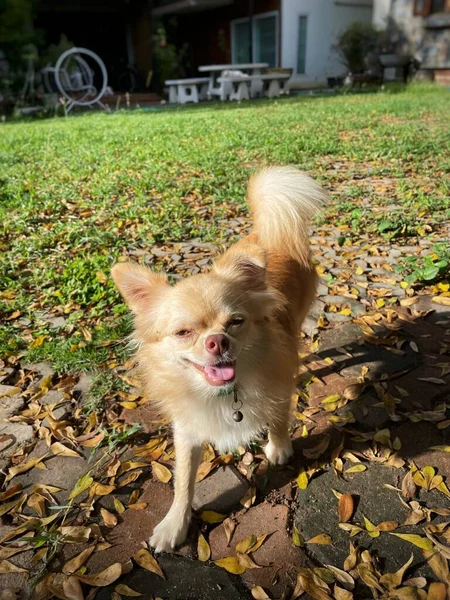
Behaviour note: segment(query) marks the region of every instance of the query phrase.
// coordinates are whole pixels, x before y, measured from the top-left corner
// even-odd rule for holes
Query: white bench
[[[251,80],[251,76],[244,74],[228,74],[218,78],[217,81],[220,85],[220,99],[223,100],[227,99],[240,101],[245,99],[249,100],[249,83]]]
[[[288,82],[291,77],[290,73],[267,73],[265,74],[249,76],[250,82],[250,94],[252,98],[259,96],[265,95],[269,98],[279,97],[281,95],[289,95],[290,90],[289,89]]]
[[[221,100],[227,99],[240,101],[265,95],[269,98],[273,98],[289,94],[289,89],[288,82],[291,77],[289,73],[266,73],[268,74],[246,75],[229,75],[220,77],[217,81],[221,86]]]
[[[169,80],[165,81],[165,85],[169,88],[169,102],[183,104],[190,102],[198,103],[200,100],[207,99],[208,86],[210,79],[208,78],[191,78],[189,79],[185,79]]]

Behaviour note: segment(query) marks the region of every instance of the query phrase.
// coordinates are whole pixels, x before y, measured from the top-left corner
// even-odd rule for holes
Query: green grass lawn
[[[437,229],[449,216],[450,125],[449,92],[429,86],[412,86],[407,91],[335,96],[326,98],[298,97],[279,101],[187,108],[178,110],[96,113],[49,120],[2,124],[0,130],[0,322],[0,357],[13,363],[24,356],[27,360],[50,360],[57,371],[84,370],[127,356],[127,345],[121,341],[130,329],[128,314],[108,276],[111,265],[132,250],[199,237],[207,241],[228,242],[222,219],[245,214],[244,191],[250,171],[266,163],[294,164],[309,172],[331,191],[333,201],[326,218],[346,232],[347,238],[356,241],[361,230],[414,243],[415,237]],[[62,327],[52,327],[48,319],[56,314],[66,319]],[[397,207],[374,213],[366,204]]]

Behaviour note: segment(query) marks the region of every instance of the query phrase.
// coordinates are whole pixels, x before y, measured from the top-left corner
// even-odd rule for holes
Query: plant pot
[[[412,57],[409,56],[393,54],[379,54],[379,60],[381,64],[384,68],[400,68],[404,67],[408,65]]]
[[[327,80],[327,84],[329,88],[342,87],[342,86],[344,82],[344,77],[328,77]]]

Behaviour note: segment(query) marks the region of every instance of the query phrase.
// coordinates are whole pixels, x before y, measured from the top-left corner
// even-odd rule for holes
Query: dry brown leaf
[[[197,471],[196,478],[196,483],[198,483],[201,481],[210,473],[214,466],[211,462],[203,461],[199,466]]]
[[[316,600],[331,600],[330,591],[326,583],[308,569],[306,568],[300,568],[297,578],[296,590],[303,590]],[[299,597],[298,596],[293,595],[293,597]]]
[[[437,296],[432,298],[432,302],[438,304],[446,306],[450,306],[450,297],[446,296]]]
[[[9,486],[4,492],[0,494],[0,502],[4,502],[8,499],[16,495],[22,491],[22,484],[16,484]]]
[[[256,488],[255,486],[251,486],[247,491],[246,493],[240,501],[240,504],[245,508],[249,508],[253,505],[256,500]]]
[[[119,578],[122,574],[122,567],[121,563],[117,562],[100,572],[92,574],[86,575],[77,575],[78,579],[84,583],[94,587],[102,587],[107,586],[111,584]]]
[[[125,584],[119,584],[115,586],[115,592],[124,596],[129,597],[136,597],[144,595],[134,590]]]
[[[116,526],[118,521],[117,520],[117,516],[103,508],[102,507],[100,511],[102,517],[105,524],[108,528],[112,528]]]
[[[344,389],[343,393],[343,397],[347,399],[352,401],[357,399],[364,391],[366,387],[366,385],[362,383],[357,383],[348,386]]]
[[[95,482],[92,486],[89,493],[91,497],[95,495],[108,495],[113,491],[116,489],[114,485],[110,485],[104,484],[97,482]]]
[[[143,471],[141,470],[134,470],[136,471],[129,472],[121,479],[119,484],[118,485],[119,488],[124,487],[129,484],[135,481],[139,478]]]
[[[237,574],[238,575],[242,574],[246,571],[245,567],[241,565],[237,557],[229,557],[221,559],[215,561],[215,564],[220,567],[233,574]]]
[[[6,514],[19,504],[20,500],[21,499],[16,499],[9,502],[1,504],[0,507],[0,517]]]
[[[82,458],[78,453],[59,442],[54,442],[50,447],[51,450],[54,455],[60,455],[66,457],[71,457]]]
[[[307,458],[312,460],[316,459],[327,450],[330,440],[329,436],[325,435],[316,445],[308,449],[302,450],[303,455]]]
[[[9,481],[14,477],[19,474],[27,472],[40,463],[46,458],[47,454],[43,455],[45,456],[39,457],[32,457],[16,466],[10,467],[8,471],[8,474],[5,479],[5,483]]]
[[[380,523],[377,527],[378,531],[389,532],[389,531],[393,531],[399,527],[399,526],[398,522],[394,521],[385,521]]]
[[[338,513],[340,522],[348,522],[351,518],[353,514],[354,510],[354,502],[353,497],[349,494],[342,494],[339,499],[338,508]]]
[[[257,537],[255,542],[250,548],[247,552],[256,552],[261,546],[265,541],[268,538],[269,534],[264,534],[262,535]]]
[[[114,507],[116,511],[119,515],[123,513],[125,511],[125,507],[121,501],[117,498],[114,498]]]
[[[436,582],[432,582],[429,586],[427,596],[427,600],[446,600],[447,596],[447,591],[445,583]]]
[[[446,383],[443,379],[435,377],[418,377],[417,380],[435,384],[438,385],[446,385]]]
[[[141,503],[137,503],[129,504],[128,507],[129,509],[136,510],[142,510],[146,508],[148,504],[143,502],[139,502]]]
[[[241,553],[242,552],[237,552],[237,557],[240,564],[247,569],[257,569],[262,568],[261,566],[256,564],[251,557],[247,554]]]
[[[354,588],[355,582],[352,576],[347,572],[332,565],[325,565],[328,570],[334,574],[336,580],[348,586],[351,591]]]
[[[62,572],[67,575],[71,575],[80,569],[88,559],[95,550],[95,545],[92,545],[84,550],[74,557],[65,563],[62,569]]]
[[[265,600],[269,599],[270,600],[270,597],[264,590],[261,586],[254,586],[251,591],[252,597],[256,600]]]
[[[210,558],[211,554],[211,550],[209,545],[207,541],[204,536],[200,533],[199,535],[197,547],[198,556],[199,560],[203,562],[207,562]]]
[[[418,577],[410,578],[403,582],[403,585],[407,587],[408,586],[410,586],[415,587],[421,589],[427,586],[427,580],[423,577]]]
[[[252,547],[256,542],[257,537],[253,534],[240,541],[236,544],[236,551],[242,553],[244,553],[249,552]]]
[[[327,534],[320,534],[306,541],[307,544],[332,545],[333,543],[332,538]]]
[[[166,579],[164,574],[159,565],[156,559],[152,556],[148,550],[142,548],[135,554],[133,558],[138,565],[149,571],[154,573],[163,579]]]
[[[416,485],[413,478],[411,471],[408,471],[404,478],[403,477],[401,488],[403,497],[409,499],[415,496],[416,490]]]
[[[159,481],[160,481],[164,483],[168,483],[172,477],[172,473],[171,472],[168,468],[161,464],[155,461],[154,461],[150,464],[152,465],[153,473]]]
[[[28,570],[15,566],[14,564],[5,559],[0,561],[0,574],[19,573],[24,573],[28,577],[29,573]]]
[[[333,590],[334,592],[334,596],[336,600],[353,600],[353,596],[352,592],[351,592],[336,585],[335,585]]]
[[[63,593],[67,600],[84,600],[84,596],[80,582],[77,577],[71,576],[65,578],[62,584]]]
[[[115,455],[109,464],[108,464],[106,469],[105,474],[108,477],[112,477],[116,476],[119,469],[121,465],[120,459],[116,456]]]
[[[42,495],[37,493],[33,493],[27,500],[27,505],[35,510],[40,517],[45,517],[45,504],[47,499]]]
[[[212,511],[206,510],[208,511],[202,511],[200,515],[201,520],[209,524],[213,524],[222,522],[225,518],[225,515]]]
[[[62,526],[59,530],[64,537],[66,542],[77,543],[87,542],[91,533],[91,527],[81,526]]]
[[[345,560],[344,563],[344,570],[348,572],[348,571],[352,571],[355,567],[358,561],[358,551],[356,547],[351,543],[353,542],[349,542],[349,554]]]
[[[398,570],[394,573],[389,573],[383,574],[380,578],[379,582],[390,590],[391,590],[400,586],[403,580],[404,575],[406,571],[412,563],[415,556],[412,553],[410,559]]]
[[[356,566],[360,578],[367,586],[380,592],[383,593],[383,589],[380,585],[377,578],[373,572],[371,564],[363,563]]]
[[[229,518],[228,518],[223,521],[223,526],[227,540],[227,545],[229,545],[236,527],[236,523],[233,519]]]
[[[80,439],[85,437],[81,436],[77,438],[75,438],[77,442],[78,443],[83,447],[89,448],[93,448],[95,447],[102,442],[105,436],[105,432],[101,432],[99,433],[89,437],[88,439]]]
[[[437,578],[442,582],[450,586],[450,572],[448,562],[440,553],[434,550],[428,551],[424,549],[423,554]]]
[[[360,473],[365,471],[366,469],[367,471],[367,466],[361,463],[358,463],[346,470],[345,473]]]
[[[0,547],[0,560],[7,559],[14,555],[30,549],[30,545],[22,545],[24,546],[16,547],[9,546],[5,547]]]
[[[441,543],[436,537],[435,537],[425,528],[424,530],[428,540],[425,540],[434,544],[439,551],[445,558],[450,559],[450,547]],[[433,548],[429,547],[427,548],[423,548],[431,550]]]

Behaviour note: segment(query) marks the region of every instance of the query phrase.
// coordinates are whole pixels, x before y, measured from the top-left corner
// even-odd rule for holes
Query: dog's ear
[[[215,262],[214,269],[219,275],[242,282],[243,285],[252,290],[262,290],[266,288],[266,254],[265,250],[256,244],[245,242],[239,242],[233,246]]]
[[[149,269],[139,265],[131,263],[118,263],[111,270],[112,277],[121,294],[128,305],[135,314],[139,314],[150,307],[166,288],[169,288],[167,277],[163,274],[153,272]]]

